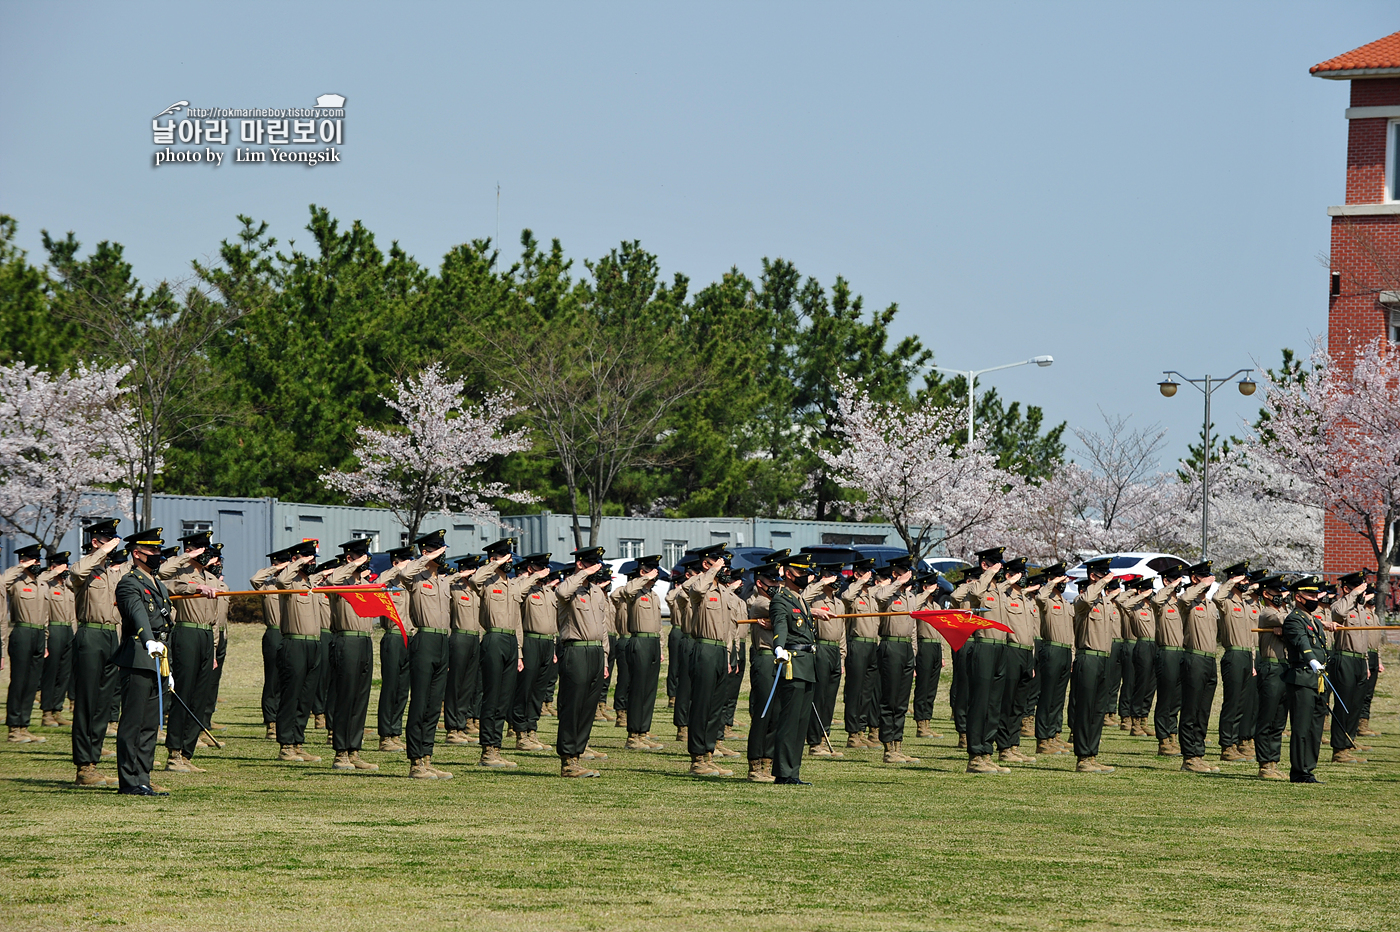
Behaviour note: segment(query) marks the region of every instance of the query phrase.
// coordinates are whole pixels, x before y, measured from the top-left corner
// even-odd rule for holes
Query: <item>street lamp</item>
[[[1171,398],[1176,394],[1180,383],[1173,381],[1172,376],[1176,376],[1203,392],[1204,400],[1202,508],[1202,533],[1201,561],[1209,559],[1208,545],[1209,483],[1209,461],[1210,449],[1211,395],[1228,381],[1240,375],[1244,376],[1237,384],[1239,392],[1245,396],[1253,395],[1258,385],[1249,377],[1252,367],[1238,370],[1225,378],[1214,378],[1208,374],[1202,378],[1194,379],[1183,376],[1174,370],[1164,370],[1165,379],[1157,384],[1163,397]]]
[[[937,371],[963,376],[967,379],[969,400],[968,405],[969,414],[968,431],[968,444],[973,441],[973,427],[975,415],[975,381],[978,376],[988,372],[1031,364],[1041,367],[1047,367],[1053,364],[1053,357],[1049,355],[1041,355],[1025,360],[980,370],[958,370],[935,366],[929,367]]]

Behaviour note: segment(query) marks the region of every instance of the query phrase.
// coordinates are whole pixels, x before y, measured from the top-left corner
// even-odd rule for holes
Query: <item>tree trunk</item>
[[[566,482],[569,492],[573,533],[576,551],[583,547],[579,522],[578,503],[578,491],[576,482],[572,473],[567,473]]]
[[[141,529],[149,529],[152,525],[153,503],[154,465],[154,453],[142,457],[145,461],[145,475],[143,480],[142,517]]]

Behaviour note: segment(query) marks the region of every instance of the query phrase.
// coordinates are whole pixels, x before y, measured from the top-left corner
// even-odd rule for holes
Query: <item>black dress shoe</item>
[[[1290,775],[1290,782],[1294,783],[1313,784],[1320,784],[1324,783],[1313,774],[1309,773],[1301,776],[1294,776]]]
[[[786,777],[775,780],[775,784],[789,785],[812,786],[810,782],[800,780],[799,778],[793,777]]]
[[[147,797],[167,797],[171,794],[167,792],[157,792],[148,785],[142,785],[132,788],[128,788],[124,787],[119,790],[119,795],[131,795]]]

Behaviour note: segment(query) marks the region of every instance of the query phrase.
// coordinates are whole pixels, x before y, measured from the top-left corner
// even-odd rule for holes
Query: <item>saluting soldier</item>
[[[630,655],[628,661],[630,675],[627,702],[627,749],[650,751],[664,747],[663,743],[655,740],[651,734],[661,664],[666,661],[662,651],[661,632],[662,628],[661,601],[654,588],[660,574],[660,554],[639,557],[628,575],[628,582],[620,593],[627,606],[626,616],[629,636],[626,642]]]
[[[723,685],[729,669],[730,631],[735,629],[717,577],[724,568],[725,551],[722,543],[695,551],[700,560],[700,573],[682,585],[683,594],[690,599],[689,624],[691,635],[690,701],[687,748],[691,758],[691,774],[697,776],[729,776],[733,773],[712,763],[715,746],[722,731]]]
[[[116,535],[118,518],[104,518],[89,524],[91,551],[80,560],[74,573],[79,627],[74,640],[73,663],[74,720],[72,727],[72,754],[76,770],[75,785],[89,787],[116,785],[116,778],[106,778],[97,772],[96,766],[105,754],[103,745],[118,684],[117,668],[112,660],[120,645],[119,630],[120,616],[116,607],[116,584],[128,569],[122,557],[115,555],[122,542]]]
[[[545,694],[544,685],[548,670],[554,659],[560,612],[559,600],[556,593],[560,578],[549,570],[550,553],[538,553],[523,557],[518,573],[531,574],[532,578],[522,600],[522,665],[518,673],[509,721],[517,736],[515,748],[522,751],[544,752],[552,749],[539,740],[537,731]],[[546,571],[544,576],[538,576],[540,570]]]
[[[1209,589],[1215,581],[1210,561],[1203,561],[1190,568],[1191,583],[1179,597],[1178,604],[1184,627],[1184,655],[1181,681],[1182,701],[1180,728],[1180,746],[1183,757],[1182,770],[1199,773],[1217,772],[1219,768],[1204,762],[1206,730],[1217,682],[1215,651],[1219,629],[1219,613],[1215,602],[1209,598]]]
[[[966,652],[960,649],[951,653],[952,681],[949,688],[950,712],[958,738],[957,749],[965,751],[967,747],[967,687]],[[965,567],[959,572],[955,587],[948,600],[948,607],[974,611],[976,607],[970,596],[971,583],[978,579],[982,573],[980,565]]]
[[[804,594],[811,593],[809,608],[825,608],[827,612],[814,614],[816,630],[813,695],[815,710],[808,727],[807,740],[810,757],[841,758],[844,752],[836,750],[829,741],[846,649],[846,619],[832,617],[844,613],[844,606],[838,590],[844,589],[841,563],[819,565],[817,577]]]
[[[8,643],[10,662],[10,681],[7,697],[8,742],[13,743],[42,743],[48,740],[29,731],[36,693],[41,687],[49,618],[49,607],[46,595],[46,587],[55,574],[40,566],[40,545],[34,544],[16,550],[20,572],[15,574],[8,588],[10,611],[12,620]]]
[[[775,752],[773,771],[776,785],[808,785],[800,776],[803,743],[812,709],[812,689],[815,679],[815,614],[831,614],[827,608],[811,610],[802,596],[809,575],[815,568],[806,554],[800,554],[783,559],[784,585],[773,594],[769,608],[773,633],[775,657],[782,665],[778,686]]]
[[[968,773],[1006,773],[1010,768],[1001,767],[991,760],[1001,720],[1002,702],[1005,679],[1005,632],[992,628],[983,628],[974,633],[964,645],[964,668],[968,676],[967,703],[967,731]],[[981,570],[980,576],[964,582],[954,594],[955,598],[964,599],[971,609],[984,611],[987,618],[1004,623],[1004,594],[996,579],[1003,567],[1004,547],[994,547],[977,553]]]
[[[607,756],[591,750],[588,745],[596,710],[595,703],[607,664],[610,605],[602,580],[611,580],[611,572],[603,563],[603,547],[589,547],[574,551],[575,567],[573,573],[559,583],[556,591],[561,605],[567,609],[561,612],[559,634],[559,672],[557,752],[561,762],[561,776],[572,778],[599,777],[599,771],[584,767],[581,758],[596,759]]]
[[[1254,674],[1252,647],[1257,643],[1257,636],[1252,630],[1257,624],[1257,611],[1247,594],[1248,562],[1244,561],[1223,570],[1225,581],[1217,588],[1214,599],[1219,621],[1218,639],[1224,648],[1219,675],[1222,692],[1222,705],[1218,722],[1218,737],[1222,762],[1243,762],[1255,760],[1245,747],[1245,740],[1253,741],[1253,723],[1249,711],[1251,690],[1257,696]]]
[[[883,750],[883,763],[918,763],[919,759],[902,753],[902,740],[914,674],[915,620],[907,613],[917,609],[921,597],[913,581],[912,556],[904,555],[890,560],[888,564],[892,577],[888,582],[875,588],[872,593],[881,612],[899,613],[879,619],[880,643],[877,650],[881,700],[879,737]]]
[[[448,664],[443,715],[446,732],[445,744],[461,746],[477,743],[479,731],[474,722],[479,710],[473,707],[480,676],[480,597],[470,580],[473,573],[481,565],[482,559],[480,555],[470,555],[450,561],[455,569],[448,585],[451,596],[451,631],[448,641]]]
[[[522,572],[511,578],[506,573],[512,561],[513,538],[506,538],[490,544],[485,551],[488,560],[473,573],[472,580],[482,598],[481,621],[484,633],[481,644],[481,674],[483,687],[480,724],[481,766],[494,769],[513,768],[516,763],[501,757],[502,727],[514,697],[516,676],[523,668],[523,627],[521,604],[529,587],[549,573],[548,567],[532,572]]]
[[[416,631],[409,645],[410,663],[410,694],[406,726],[406,753],[410,763],[409,777],[421,779],[449,779],[452,774],[431,764],[437,725],[442,711],[447,675],[452,596],[450,575],[446,563],[445,528],[422,536],[412,542],[420,550],[420,556],[404,565],[400,572],[410,595],[410,611]]]
[[[281,619],[281,597],[277,595],[263,595],[263,609],[264,629],[261,641],[261,651],[263,663],[263,684],[260,703],[266,738],[273,741],[277,739],[276,723],[281,694],[281,685],[279,667],[279,655],[282,642]],[[274,589],[278,586],[276,577],[289,561],[289,547],[266,555],[272,564],[257,571],[250,579],[250,588],[255,590]]]
[[[1367,655],[1368,661],[1368,677],[1363,693],[1356,737],[1377,737],[1381,734],[1370,727],[1371,707],[1379,675],[1385,671],[1379,653],[1383,632],[1373,629],[1369,634]],[[1364,604],[1367,620],[1366,624],[1372,626],[1379,624],[1375,607],[1376,589],[1374,583],[1369,585],[1364,600]]]
[[[207,598],[180,600],[175,607],[175,623],[168,640],[172,674],[181,687],[181,696],[191,709],[177,702],[168,710],[166,742],[168,758],[165,770],[173,772],[198,773],[204,770],[191,763],[202,728],[190,711],[203,708],[207,703],[215,660],[214,627],[217,620],[217,591],[225,585],[205,567],[204,557],[210,545],[208,532],[198,532],[179,539],[184,552],[162,563],[158,573],[174,595],[199,594]]]
[[[1275,575],[1261,581],[1259,627],[1265,629],[1258,634],[1258,656],[1257,660],[1259,705],[1254,738],[1260,779],[1283,780],[1287,777],[1277,768],[1281,758],[1281,739],[1287,719],[1286,691],[1284,673],[1288,666],[1286,646],[1282,638],[1284,620],[1288,612],[1284,604],[1285,583],[1282,577]]]
[[[229,598],[220,597],[215,602],[214,643],[214,664],[209,688],[206,692],[205,706],[197,708],[211,735],[205,735],[202,729],[197,739],[197,747],[225,747],[227,742],[210,743],[212,732],[227,730],[227,726],[221,725],[214,721],[223,672],[225,668],[228,645],[228,626]],[[218,580],[215,588],[219,591],[229,591],[225,580],[222,554],[223,543],[213,542],[203,560],[209,573]]]
[[[1002,620],[1013,630],[1007,637],[1004,652],[1004,678],[1000,724],[996,741],[999,763],[1032,763],[1036,758],[1022,752],[1019,747],[1023,720],[1030,701],[1030,694],[1035,672],[1035,641],[1040,629],[1039,609],[1034,599],[1035,586],[1025,586],[1026,561],[1023,557],[1007,561],[1003,569],[1004,581],[1001,586],[1003,598]]]
[[[329,593],[317,592],[313,600],[321,624],[320,645],[320,663],[317,674],[317,686],[313,696],[313,710],[315,726],[327,730],[326,745],[332,745],[335,714],[334,704],[336,696],[334,678],[335,670],[330,661],[330,650],[334,637],[331,631],[331,603]],[[328,586],[331,574],[343,565],[341,557],[337,556],[318,565],[311,575],[311,582],[314,587]]]
[[[161,683],[161,658],[167,655],[166,640],[174,623],[173,606],[164,583],[156,577],[163,558],[161,528],[153,528],[125,537],[133,562],[132,569],[117,582],[115,595],[122,626],[122,642],[112,661],[121,671],[121,713],[117,737],[118,792],[123,795],[164,796],[169,793],[151,782],[159,720],[160,690],[174,690],[173,676]]]
[[[62,716],[64,701],[70,692],[72,668],[72,645],[76,627],[76,613],[75,594],[69,572],[70,551],[61,551],[51,555],[47,569],[48,579],[44,589],[44,595],[48,608],[46,653],[44,657],[41,678],[41,699],[42,723],[46,728],[67,726],[72,723]]]
[[[1036,597],[1041,622],[1040,637],[1036,661],[1036,678],[1041,682],[1035,717],[1036,755],[1068,753],[1072,749],[1059,738],[1063,725],[1066,695],[1073,658],[1074,632],[1073,610],[1064,597],[1064,589],[1068,580],[1065,563],[1056,563],[1032,579],[1041,582]]]
[[[844,693],[844,728],[848,734],[846,748],[864,748],[881,747],[880,743],[869,735],[870,730],[878,728],[879,711],[874,704],[875,682],[879,677],[878,651],[880,619],[876,617],[846,618],[845,688]],[[879,610],[873,591],[875,584],[875,568],[873,558],[852,563],[852,576],[842,595],[844,614],[868,616]]]
[[[1117,717],[1120,730],[1133,732],[1132,698],[1136,690],[1136,670],[1133,657],[1136,643],[1135,618],[1138,607],[1149,597],[1149,592],[1144,592],[1139,584],[1140,578],[1122,580],[1120,590],[1115,595],[1113,601],[1118,611],[1119,636],[1115,641],[1112,653],[1116,655],[1116,661],[1111,660],[1110,669],[1116,671],[1119,680],[1110,699],[1117,696]]]
[[[750,729],[747,741],[749,769],[748,780],[752,782],[772,783],[775,779],[772,773],[773,756],[775,752],[776,730],[773,725],[777,718],[771,708],[765,713],[764,705],[773,691],[776,663],[773,651],[772,628],[769,610],[772,595],[781,584],[779,562],[791,554],[787,548],[769,554],[764,563],[754,569],[755,577],[754,588],[747,602],[751,642],[750,659]]]
[[[320,616],[316,602],[317,594],[310,591],[312,585],[311,574],[315,567],[317,541],[309,540],[289,547],[289,559],[274,579],[276,588],[298,590],[281,596],[282,643],[279,653],[279,674],[281,694],[277,718],[277,738],[280,748],[277,760],[287,762],[318,762],[320,758],[304,750],[305,730],[317,683],[316,673],[320,662]]]
[[[613,690],[613,714],[614,727],[628,728],[627,697],[630,686],[629,653],[626,643],[629,637],[627,612],[628,606],[623,597],[623,590],[612,588],[612,580],[609,580],[609,598],[612,623],[609,635],[609,669],[606,674],[602,695],[604,701],[598,710],[606,716],[606,697],[610,680]],[[614,669],[617,675],[613,680]]]
[[[672,693],[673,723],[676,727],[676,742],[687,744],[691,701],[690,672],[693,648],[690,627],[690,600],[683,586],[697,574],[699,558],[693,553],[687,552],[676,566],[680,573],[673,575],[672,585],[665,599],[671,610],[670,663],[668,670],[668,685],[674,677],[674,689]]]
[[[682,677],[686,674],[682,656],[685,650],[684,643],[686,636],[680,613],[688,606],[688,599],[683,599],[678,602],[681,584],[690,577],[691,555],[686,554],[671,571],[670,587],[664,599],[669,611],[669,626],[666,653],[669,657],[666,676],[667,709],[678,709],[682,704],[677,701]],[[680,722],[672,722],[678,726]]]
[[[1367,623],[1363,603],[1366,588],[1365,571],[1347,574],[1337,581],[1339,596],[1331,605],[1331,619],[1336,628],[1333,650],[1327,664],[1329,677],[1336,693],[1332,706],[1330,737],[1333,763],[1358,763],[1366,761],[1354,753],[1361,715],[1362,695],[1369,672],[1366,654],[1371,632],[1346,630]]]
[[[1113,636],[1117,630],[1110,614],[1112,577],[1109,557],[1086,562],[1087,578],[1074,603],[1076,652],[1072,674],[1072,722],[1074,750],[1077,758],[1076,773],[1109,773],[1115,768],[1097,762],[1104,723],[1102,708],[1103,696],[1107,688],[1107,675]]]
[[[913,707],[916,726],[916,738],[942,738],[942,734],[933,731],[931,722],[945,658],[944,640],[927,620],[918,620],[916,629],[915,672]],[[924,609],[941,607],[940,576],[936,571],[919,577],[918,581],[922,590],[922,603],[920,607]]]
[[[1104,727],[1120,725],[1123,680],[1124,672],[1126,613],[1120,609],[1120,600],[1125,592],[1124,580],[1116,577],[1108,585],[1109,598],[1106,604],[1112,635],[1109,662],[1106,669],[1106,683],[1102,695],[1101,710],[1104,716]],[[1124,731],[1128,729],[1127,723],[1121,723]]]
[[[402,739],[405,711],[409,700],[410,680],[409,648],[406,642],[415,634],[409,594],[402,576],[402,568],[412,559],[412,546],[405,546],[388,550],[391,566],[376,580],[386,587],[402,625],[402,629],[387,616],[381,618],[380,660],[381,686],[377,708],[377,731],[380,752],[406,751],[406,745]],[[454,584],[453,618],[455,623],[459,609],[455,601],[461,596],[460,583]],[[473,616],[476,603],[474,593],[469,600]],[[448,743],[454,743],[449,733]]]
[[[1148,600],[1155,613],[1156,628],[1155,641],[1155,661],[1156,699],[1153,721],[1153,729],[1159,743],[1157,754],[1161,756],[1181,756],[1181,749],[1177,739],[1179,716],[1182,706],[1182,678],[1185,660],[1184,623],[1178,598],[1178,588],[1185,575],[1185,566],[1178,565],[1161,572],[1162,584]]]
[[[1150,600],[1156,592],[1152,578],[1144,577],[1136,582],[1135,587],[1140,597],[1135,597],[1129,632],[1133,638],[1128,642],[1133,684],[1129,713],[1132,720],[1130,730],[1131,736],[1152,737],[1148,722],[1152,707],[1152,698],[1156,689],[1155,665],[1156,609]]]
[[[359,615],[344,597],[338,594],[331,597],[333,643],[330,650],[332,696],[327,703],[334,714],[330,735],[335,753],[332,769],[346,772],[379,770],[378,766],[360,758],[374,667],[373,620]],[[324,583],[329,586],[356,586],[367,584],[370,539],[356,538],[341,544],[342,555],[340,565],[328,573]]]
[[[1321,722],[1326,702],[1321,679],[1327,657],[1325,631],[1335,627],[1331,621],[1323,621],[1311,613],[1317,613],[1320,582],[1316,577],[1309,576],[1296,581],[1292,587],[1296,607],[1284,618],[1282,635],[1288,660],[1288,668],[1283,675],[1291,725],[1290,750],[1290,783],[1320,783],[1313,772],[1317,764],[1322,738]]]

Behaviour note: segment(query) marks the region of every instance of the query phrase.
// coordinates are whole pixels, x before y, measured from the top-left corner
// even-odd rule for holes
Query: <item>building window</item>
[[[636,559],[644,555],[645,541],[640,539],[619,539],[619,557],[624,560],[629,559]]]
[[[1400,344],[1400,308],[1394,308],[1389,311],[1390,335],[1391,342]]]
[[[1393,121],[1388,124],[1385,190],[1385,201],[1400,201],[1400,121]]]
[[[665,540],[663,543],[663,561],[665,566],[672,567],[679,563],[687,548],[688,542],[684,540]]]
[[[379,532],[375,530],[351,530],[351,540],[365,539],[370,541],[370,550],[374,552],[379,552]]]
[[[212,533],[212,521],[206,520],[184,520],[182,523],[182,537],[203,532]]]

